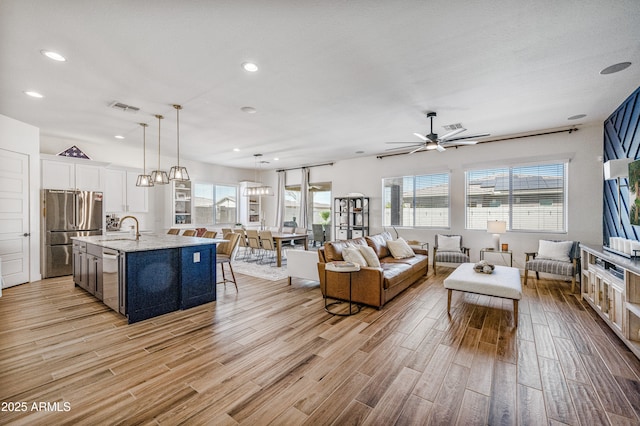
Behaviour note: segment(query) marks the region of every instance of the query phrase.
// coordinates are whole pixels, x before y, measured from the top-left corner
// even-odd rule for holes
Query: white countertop
[[[73,237],[72,239],[103,247],[125,252],[145,251],[203,245],[216,244],[227,241],[223,239],[213,238],[186,237],[178,235],[167,235],[143,234],[137,242],[134,237],[119,235],[105,235],[82,237]]]

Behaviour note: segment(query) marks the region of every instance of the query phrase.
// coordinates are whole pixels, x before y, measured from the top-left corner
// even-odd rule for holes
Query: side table
[[[480,251],[480,260],[484,260],[485,253],[492,253],[498,255],[504,260],[504,256],[508,256],[509,260],[509,265],[507,266],[513,267],[513,258],[512,251],[508,250],[509,251],[497,251],[493,249],[487,248],[482,248]],[[506,259],[505,262],[506,264]]]
[[[327,296],[324,296],[325,311],[333,315],[342,316],[348,316],[356,314],[360,312],[362,306],[353,304],[352,299],[352,273],[360,271],[360,265],[354,264],[337,266],[345,262],[330,262],[325,265],[325,286],[327,282],[327,272],[344,273],[349,273],[349,311],[345,313],[332,312],[329,308],[342,303],[342,301],[337,301],[327,304]],[[353,305],[358,309],[354,313],[353,309]]]

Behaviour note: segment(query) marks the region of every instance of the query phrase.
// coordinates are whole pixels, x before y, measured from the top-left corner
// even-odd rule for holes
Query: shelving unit
[[[181,182],[173,181],[173,225],[179,225],[192,224],[192,190],[191,181]]]
[[[345,240],[369,235],[369,198],[363,196],[359,197],[334,197],[333,210],[334,238],[337,240]]]
[[[630,259],[605,251],[600,247],[581,245],[582,270],[581,275],[581,291],[583,299],[587,301],[639,359],[640,357],[640,261]]]
[[[250,227],[255,227],[260,225],[261,217],[261,197],[258,195],[244,196],[245,188],[258,186],[261,184],[254,182],[244,181],[240,183],[240,204],[239,202],[240,209],[240,222],[244,225]]]

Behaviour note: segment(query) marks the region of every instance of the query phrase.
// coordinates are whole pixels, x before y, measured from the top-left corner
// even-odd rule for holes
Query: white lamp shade
[[[487,224],[487,232],[493,234],[502,234],[506,233],[506,221],[501,221],[497,220],[495,221],[488,221]]]
[[[628,165],[635,160],[628,158],[624,158],[622,159],[616,159],[610,160],[604,163],[604,179],[607,180],[619,178],[628,178]]]

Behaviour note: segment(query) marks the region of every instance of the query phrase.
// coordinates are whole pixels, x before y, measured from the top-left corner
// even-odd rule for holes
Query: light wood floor
[[[239,293],[231,286],[219,286],[217,302],[131,325],[73,284],[70,278],[45,280],[4,290],[0,303],[0,400],[6,410],[11,402],[27,402],[27,412],[0,412],[0,424],[180,424],[250,425],[443,424],[537,425],[548,424],[640,424],[640,363],[590,308],[569,292],[570,283],[531,279],[520,304],[519,329],[512,328],[512,301],[454,292],[451,319],[446,314],[445,268],[436,278],[430,275],[379,311],[368,307],[353,317],[334,317],[325,313],[317,284],[302,280],[271,282],[239,275]],[[33,402],[59,402],[59,412],[33,410]]]

